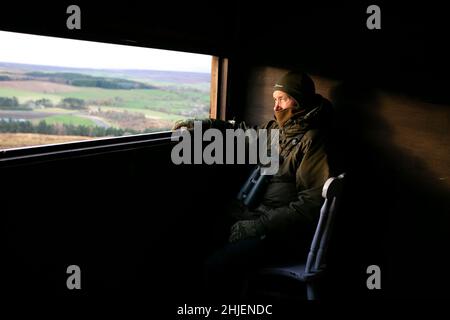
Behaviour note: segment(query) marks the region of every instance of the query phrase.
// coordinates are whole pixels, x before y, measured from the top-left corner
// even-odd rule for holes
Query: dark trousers
[[[206,259],[204,272],[205,280],[204,287],[205,298],[207,301],[219,303],[231,302],[239,300],[246,280],[255,269],[269,264],[297,261],[305,256],[298,245],[293,248],[285,243],[256,238],[249,238],[233,243],[227,244]]]

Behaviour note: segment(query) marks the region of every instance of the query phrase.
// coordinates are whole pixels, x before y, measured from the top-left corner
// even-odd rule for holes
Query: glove
[[[181,128],[184,127],[188,129],[193,129],[194,127],[194,121],[198,121],[202,123],[202,129],[204,129],[215,128],[220,130],[231,129],[235,129],[235,122],[231,120],[232,121],[225,121],[216,119],[202,118],[189,118],[191,119],[180,120],[176,121],[172,128],[172,130],[176,130]]]
[[[226,211],[230,217],[231,216],[235,221],[242,220],[251,220],[256,219],[262,214],[259,212],[257,212],[249,210],[245,205],[243,205],[241,201],[236,200],[232,200],[228,206],[226,210]]]
[[[185,120],[180,120],[176,121],[172,128],[172,130],[177,130],[183,127],[185,127],[188,129],[189,129],[193,128],[194,124],[194,119],[187,119]]]
[[[254,237],[261,237],[264,233],[264,228],[262,222],[258,220],[244,220],[236,222],[231,228],[231,233],[229,238],[229,242],[232,243],[240,240],[249,238]]]
[[[202,123],[202,127],[204,128],[208,128],[212,127],[212,121],[209,119],[205,119],[189,118],[191,119],[180,120],[176,121],[172,128],[172,130],[176,130],[181,128],[184,127],[188,129],[193,129],[194,127],[194,122],[197,121]]]

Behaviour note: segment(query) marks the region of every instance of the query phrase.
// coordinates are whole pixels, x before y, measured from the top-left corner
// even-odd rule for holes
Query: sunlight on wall
[[[450,108],[444,105],[440,105],[423,102],[408,97],[390,93],[382,92],[379,96],[380,100],[381,114],[383,118],[391,127],[393,143],[411,157],[410,161],[417,160],[426,165],[427,169],[436,175],[432,178],[450,187],[450,134],[449,130],[450,124]],[[416,169],[420,170],[420,166]]]

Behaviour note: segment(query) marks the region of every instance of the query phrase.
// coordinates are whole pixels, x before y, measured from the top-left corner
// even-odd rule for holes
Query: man
[[[237,221],[232,225],[228,243],[207,260],[206,269],[208,296],[220,299],[236,297],[239,292],[239,282],[247,271],[266,263],[279,262],[306,257],[322,204],[321,190],[330,175],[326,146],[327,130],[331,118],[332,108],[328,100],[315,93],[315,87],[311,78],[303,72],[288,72],[273,86],[274,118],[262,127],[269,130],[279,129],[280,161],[278,172],[270,178],[259,202],[255,207],[249,208],[237,201],[231,206],[230,213]],[[211,120],[211,126],[222,127],[226,126],[223,122]],[[175,128],[190,124],[178,123]],[[233,126],[245,128],[245,123]]]

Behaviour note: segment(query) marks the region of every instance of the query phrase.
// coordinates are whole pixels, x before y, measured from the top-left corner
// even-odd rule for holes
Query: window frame
[[[11,148],[0,150],[0,167],[21,164],[29,162],[33,162],[50,161],[56,159],[72,157],[89,155],[108,152],[115,152],[163,144],[171,143],[171,131],[156,132],[123,136],[96,138],[91,140],[75,141]],[[211,66],[210,113],[210,118],[225,120],[228,76],[228,58],[211,55],[212,59]]]
[[[228,70],[229,66],[228,62],[228,58],[215,56],[212,56],[211,79],[210,118],[215,119],[226,120],[227,91],[228,83]]]
[[[75,157],[88,156],[102,153],[117,152],[171,143],[171,131],[164,131],[160,132],[116,137],[101,138],[84,141],[75,141],[52,144],[41,145],[13,148],[0,150],[0,167],[21,165],[27,163],[44,162]]]

